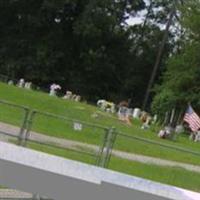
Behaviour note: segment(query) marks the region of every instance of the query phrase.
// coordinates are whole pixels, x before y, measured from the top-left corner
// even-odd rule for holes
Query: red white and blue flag
[[[188,123],[190,128],[193,132],[197,132],[200,128],[200,117],[194,112],[193,108],[189,105],[184,116],[183,120]]]

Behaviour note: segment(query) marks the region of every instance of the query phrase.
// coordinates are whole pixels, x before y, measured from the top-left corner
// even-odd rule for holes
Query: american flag
[[[188,107],[184,116],[183,120],[189,124],[190,129],[194,132],[198,131],[199,128],[200,130],[200,119],[198,115],[194,112],[193,108],[189,105],[189,107]]]

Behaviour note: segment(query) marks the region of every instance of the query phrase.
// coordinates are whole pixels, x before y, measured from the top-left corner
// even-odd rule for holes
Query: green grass
[[[97,157],[93,156],[90,156],[86,154],[66,149],[65,149],[43,145],[31,142],[29,142],[27,146],[29,148],[37,150],[48,153],[54,155],[55,155],[66,158],[77,161],[83,162],[89,164],[95,165]]]
[[[109,168],[120,172],[128,173],[128,174],[140,177],[158,182],[176,186],[179,187],[195,191],[200,192],[200,173],[197,173],[185,170],[181,168],[169,167],[161,167],[156,165],[144,164],[136,162],[125,160],[124,159],[112,158]]]
[[[57,156],[62,157],[73,160],[83,162],[89,164],[96,165],[97,157],[96,153],[90,149],[86,148],[77,148],[76,150],[68,148],[60,147],[54,144],[41,143],[33,141],[27,141],[26,146],[28,148],[33,149],[38,151],[47,153],[52,155],[56,155]],[[16,138],[12,138],[8,140],[9,142],[17,145],[18,143],[18,139]]]
[[[114,126],[117,130],[121,131],[127,134],[148,139],[177,147],[185,148],[190,150],[199,152],[200,144],[188,140],[188,138],[184,135],[179,136],[177,141],[164,140],[157,138],[157,132],[153,130],[140,130],[140,122],[136,120],[133,120],[133,126],[128,126],[118,121],[117,116],[102,112],[97,108],[88,104],[69,101],[54,97],[50,97],[45,93],[34,91],[30,91],[1,83],[0,84],[0,99],[9,101],[21,105],[27,106],[33,109],[54,114],[85,121],[92,124],[97,124],[106,127],[110,127]],[[66,120],[62,120],[41,115],[36,115],[32,125],[32,130],[48,135],[63,138],[75,140],[87,143],[101,145],[105,133],[105,129],[92,127],[83,124],[83,131],[75,131],[73,128],[73,122]],[[165,148],[154,144],[146,143],[136,140],[132,140],[118,136],[117,141],[114,147],[121,150],[160,158],[199,165],[200,161],[199,156],[197,156],[187,153],[176,151],[170,148]],[[0,104],[0,121],[1,121],[16,125],[21,125],[24,112],[18,108],[13,108]],[[94,119],[91,115],[98,112],[98,117]]]

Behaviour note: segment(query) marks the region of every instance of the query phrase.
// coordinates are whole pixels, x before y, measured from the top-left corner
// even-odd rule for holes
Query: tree
[[[62,85],[63,89],[69,89],[82,95],[89,100],[95,101],[99,98],[104,98],[112,100],[116,102],[123,99],[132,98],[135,106],[141,106],[142,99],[148,82],[159,45],[162,37],[164,33],[161,29],[158,23],[163,23],[163,13],[167,9],[162,9],[162,13],[154,10],[162,4],[155,0],[149,9],[149,13],[144,24],[128,27],[126,21],[128,17],[137,15],[139,11],[145,10],[147,6],[143,0],[62,0],[58,1],[54,0],[2,0],[0,3],[0,14],[1,18],[0,27],[0,39],[1,43],[0,50],[0,69],[3,73],[18,79],[22,77],[40,85],[46,87],[52,82],[56,82]],[[167,41],[165,52],[165,56],[163,62],[168,55],[172,45]]]
[[[200,45],[199,28],[200,12],[199,10],[200,2],[196,0],[191,0],[186,3],[180,9],[182,18],[181,23],[185,31],[185,39],[181,45],[181,51],[178,52],[170,57],[167,64],[167,69],[163,76],[163,80],[162,84],[155,89],[156,95],[152,104],[153,111],[159,113],[162,115],[167,111],[175,107],[179,110],[184,110],[189,102],[196,108],[199,109],[200,107],[200,85],[199,81],[200,77],[200,71],[199,64],[200,66],[199,55]]]

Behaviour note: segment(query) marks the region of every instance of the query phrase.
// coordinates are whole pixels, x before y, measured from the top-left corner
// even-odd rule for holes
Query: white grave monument
[[[71,99],[72,97],[72,92],[70,91],[66,91],[66,93],[63,98],[64,99]]]
[[[25,89],[29,89],[29,91],[32,87],[32,82],[25,82],[25,86],[24,87]]]
[[[25,80],[22,78],[21,78],[18,83],[18,87],[23,88],[25,84]]]
[[[60,90],[61,90],[61,86],[57,84],[53,83],[50,87],[50,91],[49,95],[52,96],[57,96],[57,91]]]
[[[133,118],[135,118],[139,119],[139,118],[141,114],[141,109],[137,108],[134,108],[133,113]]]
[[[13,80],[9,80],[8,83],[8,85],[14,85],[14,84]]]

